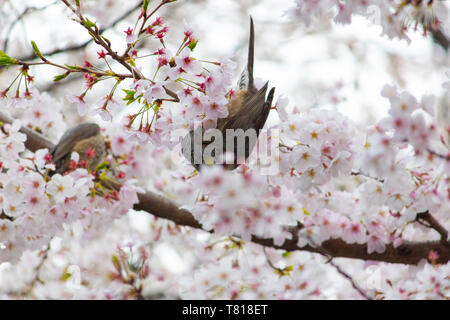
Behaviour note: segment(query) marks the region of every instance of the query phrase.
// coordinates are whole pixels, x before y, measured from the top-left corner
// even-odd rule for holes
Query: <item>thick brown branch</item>
[[[268,247],[290,251],[302,250],[322,254],[332,255],[334,257],[342,257],[356,259],[379,261],[392,263],[411,264],[417,264],[423,259],[427,259],[428,255],[433,249],[439,256],[435,263],[445,263],[450,260],[450,246],[446,243],[439,241],[411,242],[406,241],[398,247],[395,247],[391,244],[386,246],[386,250],[382,253],[368,253],[366,244],[349,244],[340,239],[331,239],[324,242],[320,246],[314,247],[308,245],[304,247],[298,247],[297,242],[296,233],[293,229],[293,238],[280,245],[274,243],[273,239],[265,239],[254,236],[252,238],[252,242]],[[179,225],[202,229],[202,225],[197,221],[189,211],[181,209],[174,203],[165,197],[149,191],[144,194],[138,194],[139,202],[134,207],[135,210],[143,210],[157,217],[173,221]],[[52,143],[33,131],[26,128],[22,128],[23,132],[27,134],[27,139],[26,146],[32,151],[42,148],[47,148],[51,149]],[[12,119],[0,113],[0,119],[4,122],[11,122]]]
[[[449,246],[450,244],[447,240],[448,238],[448,232],[431,214],[427,211],[420,213],[417,215],[417,219],[420,219],[424,221],[428,222],[429,226],[435,230],[440,234],[441,238],[440,240],[442,244]]]
[[[27,139],[25,142],[25,147],[29,150],[33,152],[34,152],[40,149],[46,148],[50,150],[53,148],[54,144],[49,141],[44,137],[36,132],[26,127],[22,127],[20,131],[20,132],[24,133],[27,137]],[[5,123],[11,123],[15,120],[13,119],[7,115],[1,112],[0,113],[0,122]]]
[[[432,28],[431,33],[432,31],[433,40],[443,48],[444,48],[445,51],[448,51],[450,47],[450,41],[442,31],[441,29],[433,30]]]

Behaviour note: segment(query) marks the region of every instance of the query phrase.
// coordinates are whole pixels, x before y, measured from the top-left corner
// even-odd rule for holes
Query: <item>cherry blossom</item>
[[[185,48],[181,53],[179,56],[175,57],[175,61],[177,65],[187,72],[194,74],[198,74],[202,72],[202,68],[198,61],[191,57],[192,52],[189,48]]]

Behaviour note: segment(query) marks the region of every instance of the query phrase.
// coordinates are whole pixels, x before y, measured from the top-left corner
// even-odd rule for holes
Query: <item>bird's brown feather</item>
[[[89,159],[89,170],[93,172],[105,153],[105,145],[100,133],[100,128],[97,124],[91,123],[83,123],[68,130],[62,137],[59,142],[54,148],[51,153],[52,154],[56,169],[56,173],[63,173],[70,170],[70,160],[72,152],[77,152],[79,155],[81,160],[87,161],[86,155],[86,151],[91,148],[95,150],[95,154],[92,159]]]
[[[77,142],[84,139],[97,135],[100,131],[100,127],[96,124],[92,123],[84,123],[76,126],[66,131],[58,143],[51,152],[53,157],[53,161],[57,162],[71,152]]]
[[[245,89],[241,89],[243,90],[240,90],[232,97],[227,105],[228,113],[229,113],[227,117],[218,119],[217,125],[217,129],[222,131],[226,123],[232,118],[236,115],[243,106],[242,100],[243,101],[248,100],[248,99],[250,95],[249,91]]]
[[[226,145],[226,129],[241,129],[245,132],[249,129],[255,129],[258,136],[266,121],[270,110],[274,92],[274,87],[270,91],[267,100],[265,98],[268,86],[268,83],[258,90],[254,84],[253,70],[254,58],[254,28],[252,19],[250,16],[250,29],[249,46],[247,66],[247,72],[242,75],[239,81],[239,89],[227,104],[228,116],[217,120],[217,128],[222,132],[224,149],[223,152],[233,152],[235,155],[235,163],[223,166],[230,171],[238,166],[236,156],[237,145],[232,146],[233,150],[227,150]],[[201,149],[194,147],[195,143],[194,138],[194,132],[192,129],[183,140],[182,147],[182,151],[185,157],[198,169],[200,168],[199,162],[203,164],[203,159],[202,154],[194,153],[194,150],[201,151],[212,142],[201,141]],[[245,159],[249,156],[254,146],[254,141],[252,145],[245,143]],[[190,149],[190,154],[185,153]]]

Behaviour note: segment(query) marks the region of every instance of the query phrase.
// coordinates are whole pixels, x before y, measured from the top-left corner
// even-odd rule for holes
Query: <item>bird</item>
[[[271,88],[266,100],[266,94],[268,87],[268,81],[258,90],[255,85],[253,73],[254,65],[254,26],[252,17],[250,17],[250,34],[249,38],[247,66],[243,71],[238,82],[238,89],[227,104],[228,113],[227,117],[218,119],[216,128],[222,133],[222,155],[229,153],[234,154],[234,161],[223,164],[223,167],[227,170],[235,170],[243,161],[247,159],[256,143],[256,139],[245,141],[244,155],[245,159],[238,159],[238,144],[236,140],[232,139],[233,145],[227,146],[226,142],[228,133],[237,135],[237,139],[242,138],[242,135],[249,129],[255,129],[257,138],[267,119],[270,111],[275,89]],[[205,148],[215,141],[203,140],[204,129],[200,127],[191,131],[183,138],[181,150],[184,156],[197,170],[201,170],[201,165],[205,165],[204,152]],[[211,155],[218,160],[220,156],[213,151]],[[200,133],[201,139],[196,139],[196,133]],[[238,129],[242,129],[239,134]]]
[[[63,174],[64,173],[71,170],[71,154],[76,151],[80,157],[80,161],[85,160],[89,171],[93,172],[100,163],[106,152],[105,143],[100,132],[100,127],[94,123],[82,123],[66,131],[65,133],[55,147],[51,150],[52,160],[55,165],[55,173]],[[91,153],[90,157],[88,158],[87,152]]]

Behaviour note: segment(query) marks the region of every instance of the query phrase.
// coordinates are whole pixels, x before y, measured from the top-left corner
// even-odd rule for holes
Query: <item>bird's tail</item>
[[[251,16],[250,17],[250,30],[249,43],[248,60],[247,64],[248,80],[248,87],[249,91],[256,91],[256,88],[254,84],[253,72],[254,56],[254,29],[253,20]]]

